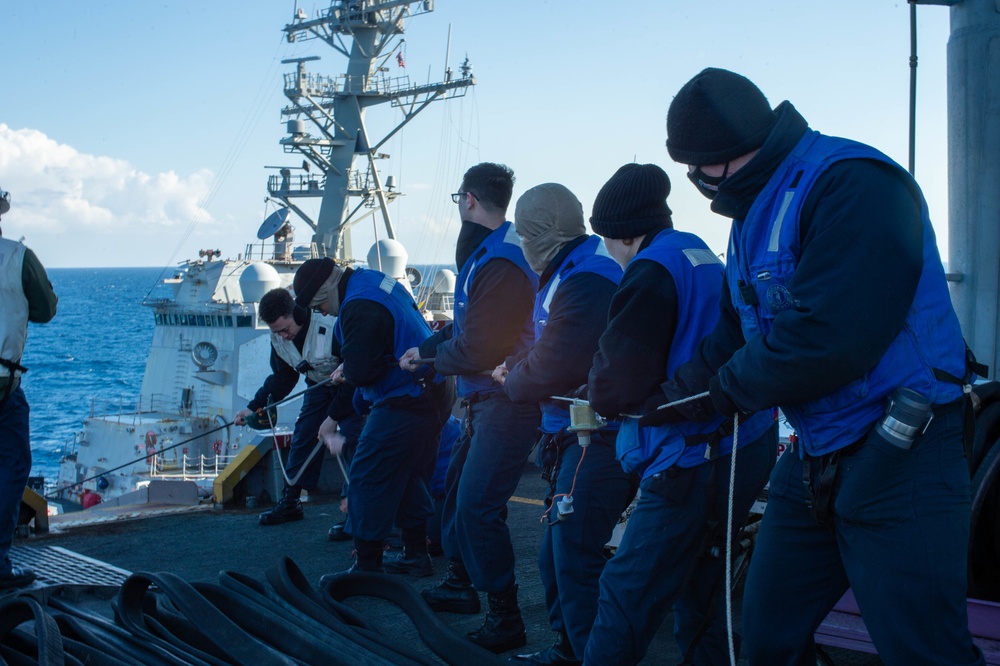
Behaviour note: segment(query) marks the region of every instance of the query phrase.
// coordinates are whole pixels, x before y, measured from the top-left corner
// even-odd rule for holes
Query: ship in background
[[[281,111],[288,132],[280,146],[302,166],[281,167],[267,180],[269,198],[277,207],[259,227],[256,240],[234,259],[222,259],[219,250],[203,250],[164,282],[174,291],[170,297],[145,299],[155,318],[153,338],[135,411],[106,414],[91,413],[61,462],[55,492],[60,501],[86,505],[96,501],[127,503],[145,500],[143,488],[155,480],[193,480],[207,497],[214,479],[248,447],[265,449],[286,443],[302,398],[282,404],[275,431],[263,433],[229,424],[233,414],[246,405],[269,373],[270,336],[256,309],[260,297],[270,289],[290,286],[295,270],[308,258],[331,257],[345,263],[363,264],[388,273],[410,287],[433,327],[450,321],[455,272],[443,268],[426,283],[416,268],[408,266],[406,250],[396,239],[388,204],[401,194],[392,176],[382,179],[377,163],[388,158],[382,147],[432,102],[462,97],[475,82],[467,57],[456,77],[447,65],[442,82],[415,84],[406,76],[390,76],[387,63],[397,52],[407,19],[433,11],[433,0],[336,0],[311,18],[299,7],[283,30],[289,43],[318,40],[348,59],[345,72],[334,77],[310,72],[307,66],[319,56],[283,60],[295,70],[284,75],[284,93],[288,103]],[[386,104],[401,110],[402,118],[379,139],[366,122],[368,108]],[[377,240],[363,262],[353,254],[351,228],[370,220]],[[294,221],[306,223],[313,233],[309,243],[296,245]],[[309,200],[321,202],[315,219],[308,211]]]

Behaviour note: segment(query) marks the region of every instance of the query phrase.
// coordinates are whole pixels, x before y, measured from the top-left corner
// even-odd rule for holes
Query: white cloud
[[[20,229],[42,235],[81,231],[103,236],[124,231],[133,233],[175,226],[183,229],[195,221],[209,226],[215,221],[200,204],[210,192],[214,177],[210,170],[200,170],[184,178],[171,171],[155,174],[148,174],[137,170],[126,160],[81,153],[71,146],[61,144],[35,129],[15,130],[0,122],[0,187],[11,192],[13,206],[10,215]]]

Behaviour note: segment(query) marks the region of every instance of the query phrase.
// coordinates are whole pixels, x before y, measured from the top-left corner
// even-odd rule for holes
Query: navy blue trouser
[[[562,520],[557,520],[557,509],[551,509],[538,560],[552,630],[566,633],[575,655],[582,655],[597,613],[599,580],[607,560],[604,554],[604,547],[637,489],[637,476],[624,472],[615,456],[616,431],[593,433],[591,444],[585,449],[578,445],[576,434],[559,435],[564,447],[555,486],[555,494],[567,494],[572,490],[574,512]]]
[[[0,409],[0,574],[10,573],[12,565],[9,558],[9,552],[16,527],[25,486],[30,473],[32,461],[29,437],[29,407],[22,389],[18,387],[10,395]]]
[[[899,449],[872,432],[858,451],[841,458],[834,489],[832,530],[818,525],[806,504],[801,461],[794,451],[783,455],[772,474],[768,502],[748,574],[743,607],[746,652],[751,664],[774,666],[815,664],[814,631],[850,585],[880,658],[889,666],[983,664],[983,658],[972,644],[966,621],[967,551],[970,527],[970,477],[961,439],[963,420],[962,400],[937,410],[929,427],[910,450]]]
[[[463,432],[453,450],[446,477],[446,494],[442,517],[443,547],[448,558],[463,563],[474,586],[479,591],[496,594],[509,589],[514,583],[514,555],[509,532],[504,519],[506,504],[516,489],[529,453],[536,439],[541,416],[537,404],[513,403],[501,392],[495,392],[467,407]]]
[[[329,384],[306,392],[303,396],[303,402],[296,420],[285,466],[285,471],[288,479],[294,480],[302,469],[302,474],[294,485],[287,488],[285,492],[290,493],[297,497],[302,489],[314,489],[318,483],[321,471],[324,452],[323,445],[313,454],[318,444],[318,431],[326,417],[329,406],[333,399],[334,387]]]
[[[434,511],[429,489],[439,444],[442,421],[438,412],[429,406],[426,410],[416,411],[384,404],[373,407],[367,418],[351,463],[348,493],[348,520],[344,530],[358,540],[376,542],[389,537],[395,525],[404,530],[423,529]]]
[[[715,545],[724,554],[731,457],[726,455],[692,468],[673,467],[642,480],[638,502],[630,517],[621,544],[601,575],[598,615],[585,651],[585,664],[636,664],[644,658],[654,634],[672,605],[675,618],[674,635],[681,653],[686,652],[703,624],[708,627],[695,647],[693,664],[729,664],[725,609],[725,557],[713,557],[708,550]],[[765,485],[775,461],[777,445],[776,425],[755,441],[739,448],[737,454],[733,509],[734,536],[742,526],[751,507]]]
[[[346,439],[340,455],[344,464],[344,468],[349,476],[350,472],[350,465],[366,420],[366,416],[359,415],[355,414],[343,420],[338,423],[338,432]],[[348,479],[344,479],[340,495],[343,499],[347,497],[349,481]]]

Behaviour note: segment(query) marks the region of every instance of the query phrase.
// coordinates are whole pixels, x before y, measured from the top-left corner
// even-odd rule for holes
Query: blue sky
[[[386,147],[385,174],[393,174],[406,194],[391,206],[397,231],[415,263],[452,262],[458,227],[456,211],[449,199],[466,167],[479,161],[502,161],[516,170],[515,196],[541,182],[561,182],[575,192],[588,212],[600,187],[623,162],[655,162],[666,169],[675,187],[669,200],[677,227],[701,234],[715,251],[724,252],[729,222],[715,215],[666,154],[664,119],[670,100],[683,83],[705,66],[729,67],[755,80],[774,105],[790,99],[815,129],[871,143],[905,165],[907,160],[909,7],[904,0],[844,0],[836,3],[795,0],[637,0],[627,3],[590,0],[435,0],[435,11],[407,22],[404,71],[391,62],[392,75],[408,75],[415,83],[441,79],[450,25],[452,69],[468,54],[478,85],[463,99],[431,106]],[[273,204],[266,204],[266,165],[297,165],[302,161],[282,153],[281,84],[285,58],[320,54],[310,71],[336,75],[346,60],[317,41],[287,45],[280,29],[293,18],[293,0],[130,2],[110,0],[77,3],[44,1],[6,4],[0,54],[0,186],[12,193],[13,207],[2,223],[5,237],[24,238],[47,266],[168,266],[197,255],[198,249],[220,249],[225,257],[242,253]],[[927,195],[944,258],[947,242],[945,51],[948,34],[948,8],[919,7],[919,56],[917,176]],[[369,112],[370,127],[386,127],[396,112],[386,107]],[[355,235],[355,253],[363,256],[374,237],[364,228]],[[299,1],[309,15],[329,3]],[[296,239],[308,240],[312,232],[299,222]]]

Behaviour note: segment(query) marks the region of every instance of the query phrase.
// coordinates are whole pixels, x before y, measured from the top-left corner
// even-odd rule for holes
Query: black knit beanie
[[[757,86],[744,76],[722,69],[708,68],[703,70],[682,87],[672,101],[667,114],[667,149],[671,158],[678,163],[699,166],[721,164],[753,151],[763,145],[775,123],[775,116],[766,98]]]
[[[295,273],[293,280],[293,287],[295,294],[295,301],[299,305],[307,308],[321,286],[331,276],[336,265],[332,259],[328,258],[310,259],[304,262]]]
[[[639,237],[655,229],[671,226],[671,212],[666,202],[670,189],[670,182],[666,173],[658,165],[629,163],[623,166],[604,184],[596,197],[590,222],[594,233],[606,238],[621,239]]]

